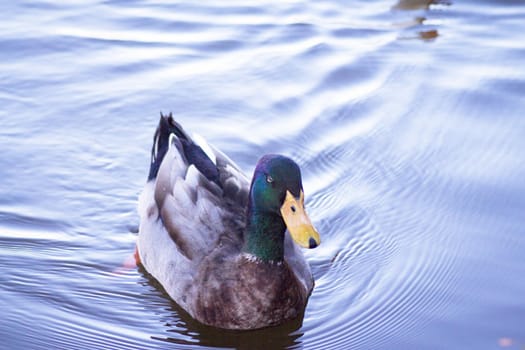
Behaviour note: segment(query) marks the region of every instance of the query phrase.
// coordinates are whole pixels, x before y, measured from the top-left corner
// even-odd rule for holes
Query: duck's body
[[[251,185],[238,168],[222,153],[214,149],[205,152],[175,123],[171,116],[161,118],[155,137],[149,178],[139,200],[140,227],[137,245],[141,263],[162,285],[172,299],[196,319],[205,324],[227,329],[252,329],[275,325],[296,317],[302,313],[313,287],[312,273],[300,250],[285,231],[286,227],[282,217],[272,208],[261,205],[256,192],[261,187],[255,175]],[[274,164],[288,164],[288,159],[280,156],[267,156],[260,161],[268,163],[260,169],[280,170]],[[308,230],[304,245],[317,245],[320,238]],[[292,184],[294,195],[285,199],[302,196],[302,189]],[[297,202],[293,202],[293,213],[295,216]],[[296,171],[290,164],[288,171]],[[263,192],[265,201],[269,192]],[[285,197],[279,192],[276,196]]]

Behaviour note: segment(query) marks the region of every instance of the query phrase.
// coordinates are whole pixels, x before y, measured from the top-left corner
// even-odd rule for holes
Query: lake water
[[[168,1],[31,1],[1,2],[0,48],[0,349],[217,349],[525,349],[525,1],[455,1],[432,4],[428,1],[255,1],[172,2]],[[306,253],[317,282],[303,319],[277,327],[248,332],[227,332],[199,325],[173,303],[143,269],[120,267],[133,254],[138,227],[137,198],[147,177],[152,139],[160,111],[173,112],[179,122],[228,154],[250,175],[258,158],[265,153],[282,153],[295,158],[302,168],[308,212],[322,235],[322,245]]]

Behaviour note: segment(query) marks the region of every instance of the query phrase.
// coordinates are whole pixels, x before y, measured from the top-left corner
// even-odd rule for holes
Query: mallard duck
[[[140,225],[137,246],[137,254],[142,265],[164,288],[171,298],[194,318],[204,324],[225,329],[253,329],[276,325],[298,317],[303,313],[314,283],[311,271],[299,247],[314,248],[320,244],[320,237],[304,210],[304,197],[299,166],[291,159],[281,155],[265,155],[258,161],[251,183],[234,163],[220,151],[188,135],[170,114],[166,116],[162,115],[154,136],[149,177],[139,200]]]

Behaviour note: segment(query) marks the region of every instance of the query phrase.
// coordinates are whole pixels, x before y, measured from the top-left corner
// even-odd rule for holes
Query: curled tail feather
[[[184,130],[181,125],[174,120],[171,111],[167,116],[161,113],[159,124],[154,135],[154,140],[151,153],[151,158],[150,171],[148,177],[148,181],[152,180],[156,178],[161,164],[165,155],[171,146],[171,135],[177,137],[182,147],[181,152],[188,165],[194,164],[197,169],[209,180],[214,182],[222,188],[219,177],[219,172],[216,165],[208,156],[199,145],[195,143],[192,139]]]

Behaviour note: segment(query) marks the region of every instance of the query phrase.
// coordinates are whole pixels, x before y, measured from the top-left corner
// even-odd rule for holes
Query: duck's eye
[[[291,207],[291,210],[294,214],[296,212],[296,208],[293,204]]]
[[[274,181],[273,177],[270,177],[272,176],[268,174],[267,176],[266,174],[266,181],[269,183],[273,183]]]

